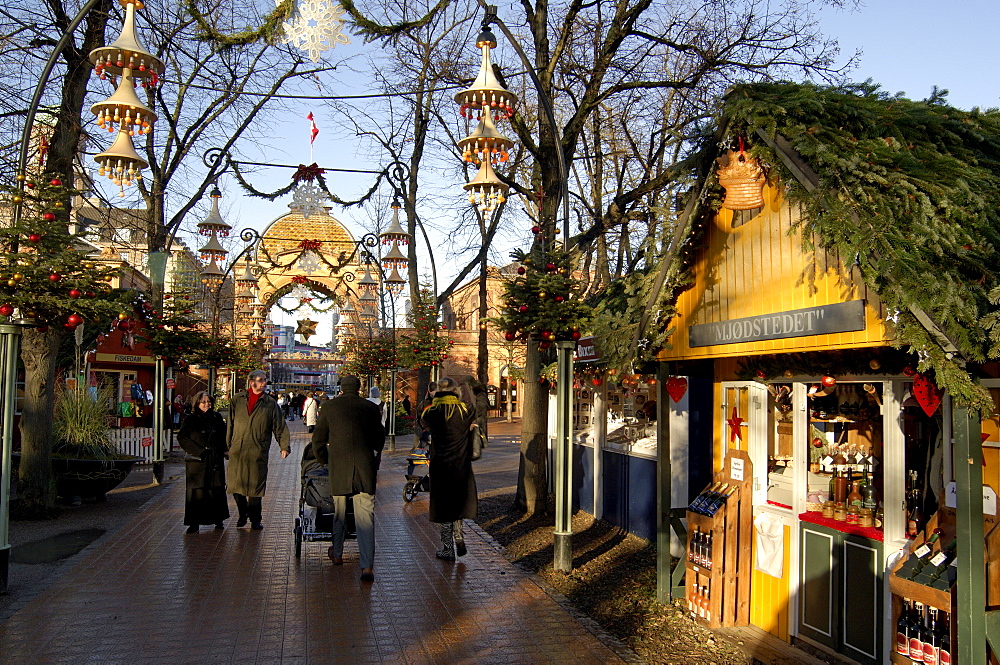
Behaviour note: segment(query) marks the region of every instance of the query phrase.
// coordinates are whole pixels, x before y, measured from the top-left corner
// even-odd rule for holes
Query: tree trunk
[[[540,355],[536,346],[530,342],[526,351],[524,372],[525,378],[522,389],[521,401],[522,413],[521,452],[518,477],[518,484],[514,507],[528,514],[546,513],[548,492],[547,479],[547,391],[538,382],[540,366]]]
[[[18,481],[18,490],[21,509],[26,514],[44,513],[55,506],[55,485],[51,469],[52,431],[55,374],[57,354],[64,330],[51,328],[44,333],[34,327],[23,331],[21,355],[25,371],[24,401],[20,423],[21,439],[21,457]]]

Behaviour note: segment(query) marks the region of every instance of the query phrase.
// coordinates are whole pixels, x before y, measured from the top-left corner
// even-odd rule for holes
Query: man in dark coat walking
[[[379,407],[359,395],[361,383],[357,376],[345,375],[340,381],[341,395],[322,404],[312,437],[311,446],[316,459],[328,465],[330,490],[335,507],[333,522],[333,545],[329,548],[328,555],[335,565],[342,565],[345,530],[344,520],[347,508],[347,496],[354,494],[353,503],[358,542],[362,581],[373,581],[374,539],[374,499],[379,458],[386,442]]]
[[[265,371],[255,370],[249,374],[248,381],[249,390],[236,395],[231,404],[230,423],[227,440],[230,459],[227,474],[227,484],[234,497],[239,515],[237,527],[245,526],[249,518],[253,530],[263,529],[261,504],[266,488],[269,452],[271,446],[272,436],[278,440],[282,458],[287,457],[290,451],[289,434],[280,410],[274,398],[263,391],[267,383]]]

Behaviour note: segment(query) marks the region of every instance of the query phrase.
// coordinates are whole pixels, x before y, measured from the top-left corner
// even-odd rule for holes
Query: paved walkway
[[[344,566],[335,568],[326,556],[327,543],[303,543],[302,557],[296,560],[291,529],[298,509],[300,456],[306,437],[298,420],[293,426],[292,455],[283,461],[273,449],[264,508],[264,532],[236,529],[233,518],[221,532],[204,527],[198,535],[185,535],[182,520],[184,487],[182,479],[149,504],[144,511],[90,551],[54,584],[0,626],[0,663],[268,663],[606,663],[623,661],[475,531],[467,530],[468,555],[455,564],[436,560],[437,528],[428,522],[426,493],[406,505],[401,498],[406,453],[384,458],[376,503],[376,582],[360,583],[356,544],[348,540]]]

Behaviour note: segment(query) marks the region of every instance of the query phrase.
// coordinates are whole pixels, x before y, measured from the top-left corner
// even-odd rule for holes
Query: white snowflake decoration
[[[311,275],[319,270],[324,266],[319,256],[313,250],[304,250],[297,261],[297,268],[308,275]]]
[[[302,301],[312,297],[312,290],[301,284],[296,284],[290,292],[285,297],[296,299]]]
[[[317,62],[322,51],[332,49],[338,44],[350,44],[350,38],[342,32],[345,22],[343,17],[345,10],[341,5],[331,0],[299,0],[290,19],[283,23],[284,42],[307,52],[312,62]]]
[[[311,182],[303,181],[298,184],[293,193],[292,201],[289,205],[290,211],[302,214],[304,219],[310,218],[312,214],[321,212],[327,202],[327,197],[324,191],[317,185]]]

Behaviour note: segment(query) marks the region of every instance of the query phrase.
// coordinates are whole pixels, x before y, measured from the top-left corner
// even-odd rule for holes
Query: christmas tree
[[[439,320],[437,304],[429,288],[422,287],[416,299],[412,301],[408,320],[413,332],[406,335],[400,342],[400,357],[402,364],[416,369],[436,366],[449,357],[448,353],[454,342],[447,335],[438,334],[445,329]]]

